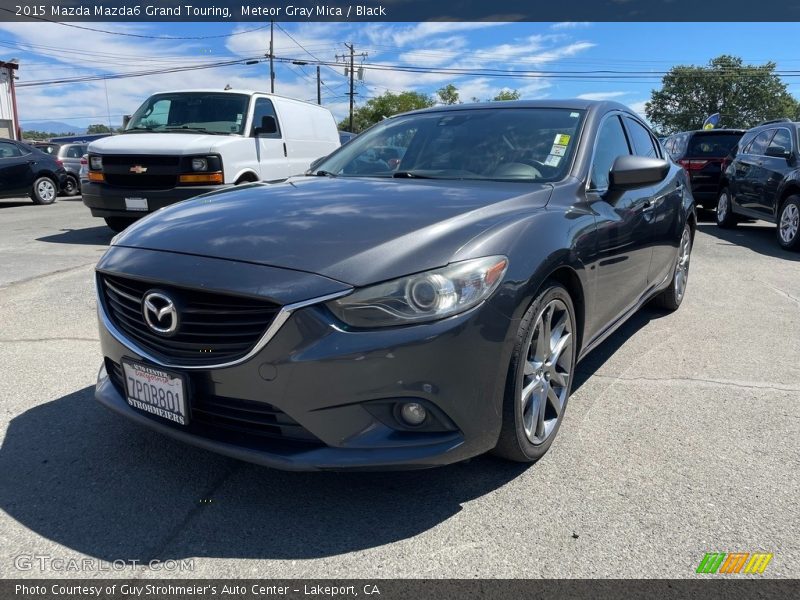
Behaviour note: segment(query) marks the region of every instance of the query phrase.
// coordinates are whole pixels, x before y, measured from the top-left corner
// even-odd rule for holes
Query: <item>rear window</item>
[[[687,157],[717,157],[722,158],[726,157],[742,137],[740,133],[712,133],[708,134],[694,135],[689,142],[686,154]]]

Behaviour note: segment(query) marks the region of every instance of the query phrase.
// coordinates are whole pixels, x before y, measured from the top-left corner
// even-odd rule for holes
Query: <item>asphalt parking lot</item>
[[[581,364],[575,390],[557,441],[543,460],[530,468],[485,457],[438,470],[388,474],[284,473],[234,461],[172,441],[117,417],[95,403],[91,393],[101,358],[96,328],[92,268],[113,235],[100,219],[92,219],[79,199],[61,199],[52,206],[34,206],[29,200],[0,200],[0,371],[0,577],[360,577],[633,577],[690,578],[706,552],[769,552],[775,555],[762,577],[800,577],[800,254],[781,251],[771,225],[757,223],[722,232],[706,217],[696,237],[687,296],[679,312],[669,315],[645,308]],[[121,570],[69,572],[18,568],[20,555],[127,562]],[[186,558],[193,571],[131,565]]]

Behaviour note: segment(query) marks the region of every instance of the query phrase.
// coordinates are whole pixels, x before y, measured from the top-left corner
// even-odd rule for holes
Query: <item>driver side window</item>
[[[598,134],[590,176],[590,189],[602,191],[607,189],[609,185],[609,174],[614,162],[617,157],[630,154],[630,150],[626,136],[618,116],[614,116],[605,120],[601,126]]]

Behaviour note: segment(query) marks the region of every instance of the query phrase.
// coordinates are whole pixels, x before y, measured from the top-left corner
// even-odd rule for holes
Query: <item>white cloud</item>
[[[620,91],[612,91],[610,92],[597,92],[587,93],[581,94],[577,96],[578,99],[591,100],[608,100],[619,97],[624,96],[628,94],[628,92]]]
[[[581,28],[585,28],[591,26],[591,22],[559,22],[551,25],[550,28],[554,30],[568,30]]]

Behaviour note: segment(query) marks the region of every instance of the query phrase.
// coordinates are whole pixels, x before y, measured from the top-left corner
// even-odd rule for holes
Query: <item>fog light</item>
[[[410,402],[402,405],[400,411],[400,415],[407,425],[416,426],[423,424],[427,416],[427,411],[421,404],[414,402]]]

